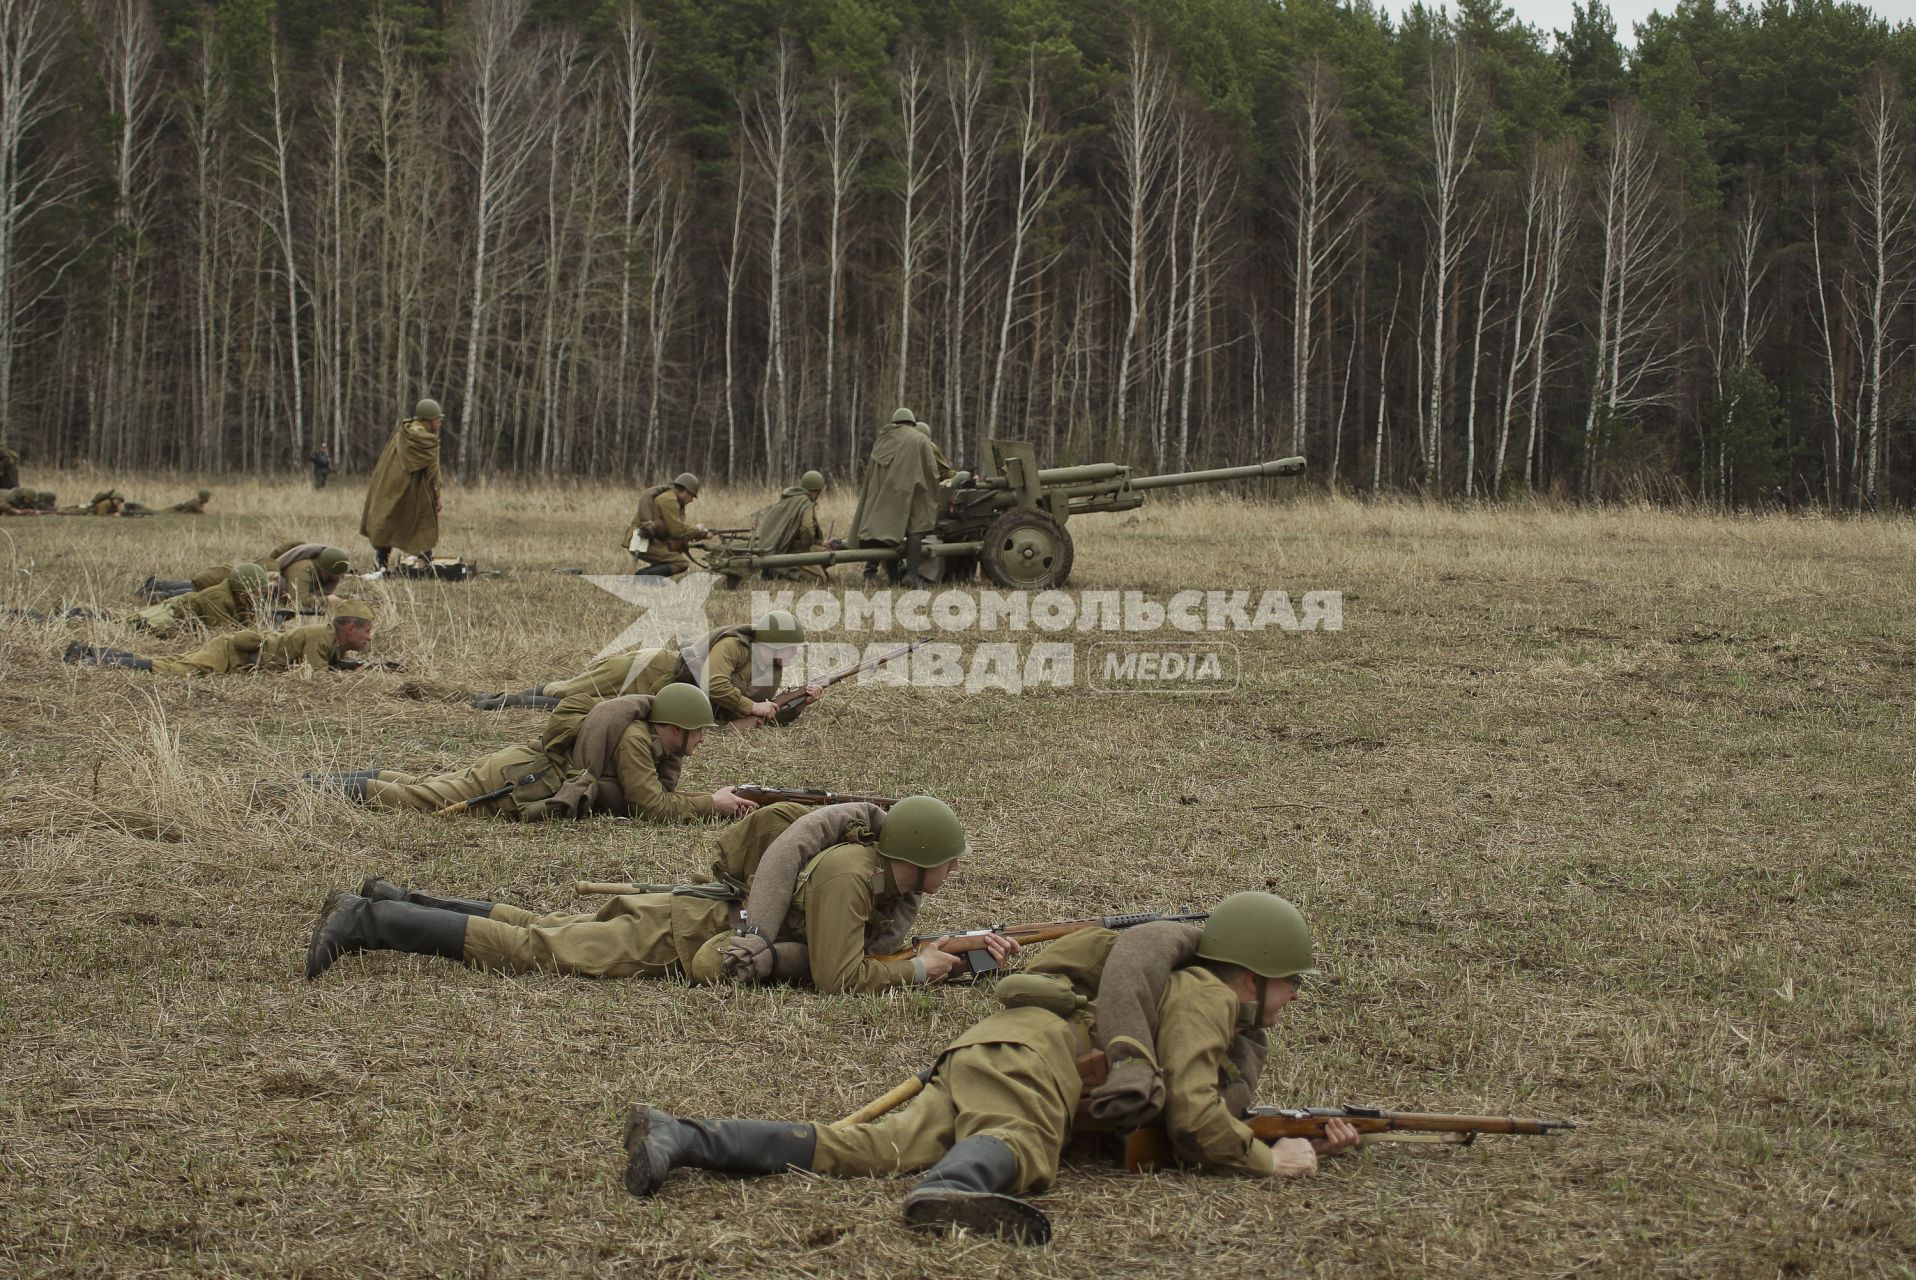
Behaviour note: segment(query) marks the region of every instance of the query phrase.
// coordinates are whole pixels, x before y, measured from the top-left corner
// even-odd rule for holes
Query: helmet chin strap
[[[1240,1002],[1238,1014],[1238,1026],[1248,1028],[1255,1028],[1262,1025],[1262,1016],[1265,1010],[1270,979],[1259,975],[1256,979],[1256,1000],[1250,1003]]]

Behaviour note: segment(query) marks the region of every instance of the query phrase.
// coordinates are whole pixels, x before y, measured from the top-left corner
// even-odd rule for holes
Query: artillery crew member
[[[769,806],[721,835],[712,884],[616,896],[596,913],[538,913],[493,902],[432,896],[373,879],[362,884],[360,894],[330,894],[308,947],[308,977],[317,977],[343,955],[370,949],[445,956],[478,967],[507,972],[555,972],[601,978],[685,976],[695,983],[788,981],[831,993],[863,993],[942,981],[963,963],[933,942],[900,959],[880,958],[908,941],[924,894],[938,892],[968,848],[959,819],[942,801],[923,795],[902,800],[889,811],[857,802],[808,811],[795,803]],[[1017,950],[1016,942],[1004,937],[992,951],[1000,959]]]
[[[739,817],[757,807],[727,787],[710,794],[679,791],[678,784],[685,758],[694,753],[714,723],[709,698],[694,685],[667,685],[657,696],[634,695],[608,700],[573,722],[550,723],[538,742],[500,750],[457,772],[424,777],[377,769],[307,779],[314,783],[338,788],[350,798],[369,805],[436,813],[452,807],[529,821],[607,813],[661,822]]]
[[[226,674],[242,671],[283,672],[302,664],[313,670],[350,668],[344,659],[348,652],[365,652],[375,632],[373,611],[364,601],[350,600],[340,602],[331,621],[276,633],[243,630],[215,640],[199,649],[177,657],[147,658],[126,651],[74,643],[65,653],[64,661],[97,666],[115,666],[173,675]]]
[[[778,501],[763,511],[757,519],[752,537],[752,546],[755,553],[767,555],[827,551],[839,545],[825,539],[818,522],[816,508],[824,486],[824,476],[816,470],[807,470],[797,485],[783,489]],[[828,582],[828,573],[824,565],[805,565],[764,570],[763,577],[821,584]]]
[[[170,635],[188,622],[209,628],[240,626],[252,622],[264,612],[269,590],[269,575],[258,563],[243,561],[232,565],[226,580],[203,589],[168,598],[138,611],[131,620],[135,626],[159,636]]]
[[[197,515],[205,513],[206,505],[212,495],[212,491],[207,489],[200,489],[194,498],[177,503],[167,508],[169,513],[193,514]]]
[[[868,1123],[816,1125],[744,1120],[691,1120],[642,1105],[630,1109],[625,1126],[625,1187],[637,1197],[653,1196],[673,1169],[691,1167],[741,1175],[768,1175],[794,1169],[847,1177],[927,1169],[903,1201],[905,1223],[920,1230],[959,1226],[1024,1242],[1043,1243],[1051,1233],[1045,1214],[1017,1196],[1051,1185],[1084,1090],[1077,1062],[1090,1048],[1098,1010],[1064,981],[1034,975],[1006,979],[997,992],[1008,1008],[981,1021],[946,1047],[921,1093],[903,1108]],[[1201,1168],[1263,1176],[1305,1176],[1315,1171],[1317,1159],[1355,1146],[1359,1134],[1345,1121],[1334,1122],[1322,1143],[1290,1139],[1266,1146],[1241,1120],[1265,1056],[1264,1034],[1312,964],[1309,928],[1293,904],[1265,893],[1240,893],[1221,902],[1199,934],[1189,966],[1162,975],[1149,1052],[1162,1072],[1163,1119],[1178,1157]],[[1098,995],[1111,983],[1118,941],[1107,937]],[[1033,970],[1069,945],[1060,943]],[[1094,947],[1096,936],[1074,935]]]
[[[939,473],[938,453],[929,436],[917,429],[917,418],[911,409],[900,407],[876,439],[861,481],[860,494],[851,529],[853,547],[905,547],[909,541],[933,530],[937,516]],[[894,583],[912,575],[897,561],[888,565],[888,575]],[[876,578],[877,565],[868,563],[864,576]]]
[[[677,577],[687,572],[692,567],[684,554],[691,544],[709,535],[705,527],[692,524],[685,518],[685,510],[698,497],[701,486],[698,476],[684,471],[672,481],[651,486],[641,493],[633,520],[626,532],[626,545],[635,562],[644,566],[635,570],[635,576]]]
[[[401,422],[383,450],[371,476],[363,510],[360,532],[369,539],[375,549],[376,565],[368,578],[380,578],[386,570],[394,546],[430,561],[439,534],[438,519],[443,507],[439,468],[440,439],[443,411],[437,401],[428,398],[418,401],[413,416]]]
[[[771,610],[751,625],[719,627],[689,645],[638,650],[602,659],[578,675],[511,694],[480,695],[473,704],[482,711],[528,706],[553,712],[555,717],[578,718],[602,700],[626,694],[654,694],[671,683],[695,683],[707,691],[722,726],[771,723],[777,710],[771,699],[778,692],[785,668],[805,641],[804,629],[788,610]]]

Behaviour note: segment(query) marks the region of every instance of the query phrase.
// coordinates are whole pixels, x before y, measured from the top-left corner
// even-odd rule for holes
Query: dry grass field
[[[1042,1201],[1058,1232],[1048,1249],[905,1235],[895,1223],[906,1179],[733,1181],[682,1174],[651,1204],[620,1190],[619,1116],[634,1099],[692,1113],[833,1119],[885,1089],[995,1004],[982,988],[856,998],[490,974],[404,956],[353,957],[309,985],[302,947],[323,893],[374,872],[451,892],[566,908],[577,878],[694,877],[708,864],[712,830],[609,823],[537,827],[367,812],[325,797],[254,803],[253,784],[310,770],[451,766],[535,733],[536,713],[476,714],[469,695],[571,673],[632,618],[629,606],[554,567],[615,571],[630,493],[558,486],[451,491],[442,549],[510,572],[467,584],[367,583],[385,618],[378,648],[406,672],[192,680],[63,666],[56,654],[74,637],[139,647],[117,624],[0,620],[0,1009],[0,1273],[830,1275],[1909,1275],[1916,1266],[1912,802],[1916,756],[1916,527],[1907,521],[1699,517],[1647,510],[1478,512],[1313,500],[1267,506],[1214,498],[1079,522],[1076,588],[1342,590],[1343,631],[1241,635],[1244,685],[1231,696],[1144,696],[1046,688],[1018,696],[846,685],[791,729],[714,738],[686,770],[689,787],[750,780],[947,796],[969,822],[976,854],[925,912],[925,928],[1120,910],[1201,909],[1232,889],[1268,886],[1300,901],[1314,923],[1326,981],[1282,1018],[1263,1099],[1568,1117],[1584,1127],[1564,1140],[1487,1139],[1467,1149],[1382,1146],[1286,1186],[1177,1173],[1140,1178],[1080,1159]],[[288,485],[221,487],[209,516],[0,521],[0,604],[129,607],[139,578],[263,553],[284,536],[357,542],[358,484]],[[695,514],[733,524],[763,495],[715,492]],[[194,486],[180,477],[142,482],[134,498],[170,502]],[[28,477],[82,497],[95,476]],[[748,607],[715,595],[719,621]]]

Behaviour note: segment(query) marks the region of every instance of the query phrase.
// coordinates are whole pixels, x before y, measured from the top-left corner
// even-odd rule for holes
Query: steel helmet
[[[348,554],[341,548],[329,546],[321,549],[314,557],[316,566],[320,573],[329,577],[338,577],[349,571]]]
[[[707,729],[715,726],[716,722],[710,700],[706,692],[695,685],[684,683],[667,684],[653,697],[648,718],[651,723],[672,725],[688,731]]]
[[[945,802],[929,796],[913,796],[901,800],[888,811],[879,833],[878,850],[883,856],[925,868],[937,867],[969,854],[970,848],[957,815]]]
[[[700,479],[695,473],[685,472],[676,477],[673,483],[676,487],[682,488],[695,497],[700,493]]]
[[[1236,965],[1266,979],[1289,978],[1315,971],[1310,929],[1300,910],[1288,900],[1266,892],[1246,891],[1229,895],[1212,911],[1204,927],[1196,954],[1200,958]]]
[[[820,493],[825,486],[825,480],[822,474],[816,470],[808,470],[800,478],[800,486],[811,493]]]
[[[254,595],[262,594],[269,579],[266,570],[256,562],[243,561],[233,564],[227,580],[235,594],[244,593]]]
[[[774,609],[753,623],[753,642],[774,646],[787,646],[803,644],[806,639],[804,629],[791,612],[781,609]]]
[[[431,420],[443,417],[443,411],[439,402],[431,398],[422,398],[416,404],[413,416],[416,420]]]

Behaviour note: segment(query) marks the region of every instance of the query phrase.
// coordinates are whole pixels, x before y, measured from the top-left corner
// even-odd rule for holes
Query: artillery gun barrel
[[[1049,488],[1064,485],[1117,480],[1122,479],[1130,469],[1122,464],[1108,463],[1093,463],[1074,466],[1038,470],[1038,482],[1043,487]],[[1001,475],[979,480],[975,487],[983,489],[1007,489],[1010,481]]]
[[[851,563],[882,563],[903,559],[903,547],[878,547],[848,548],[834,551],[802,552],[751,556],[747,564],[751,571],[810,566],[826,566]],[[980,541],[949,543],[926,543],[924,553],[937,558],[978,554],[983,547]]]
[[[1134,490],[1146,490],[1269,476],[1291,476],[1303,474],[1306,465],[1304,457],[1290,457],[1256,464],[1199,471],[1130,478],[1128,486]]]

